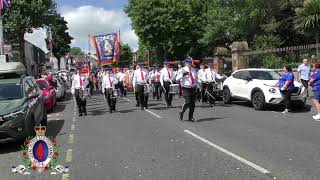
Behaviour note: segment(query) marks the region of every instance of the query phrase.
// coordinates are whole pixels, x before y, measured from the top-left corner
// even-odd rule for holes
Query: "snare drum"
[[[118,95],[118,90],[116,89],[109,89],[110,98],[114,98],[113,99],[118,97],[119,93]]]
[[[170,89],[169,93],[172,94],[178,94],[179,92],[179,84],[172,84],[170,85]]]
[[[151,90],[151,88],[149,84],[145,84],[147,85],[144,85],[144,94],[149,94]]]

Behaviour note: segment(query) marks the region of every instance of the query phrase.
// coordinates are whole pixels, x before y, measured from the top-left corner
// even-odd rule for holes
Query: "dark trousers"
[[[202,103],[208,102],[207,101],[207,97],[205,93],[207,86],[207,84],[206,83],[202,83],[201,86],[201,95]]]
[[[80,90],[79,89],[75,89],[75,96],[78,108],[79,115],[80,113],[82,116],[82,113],[87,113],[86,108],[86,100],[81,98]],[[83,92],[82,93],[83,95]]]
[[[286,90],[285,91],[281,91],[282,96],[284,101],[285,108],[290,110],[291,108],[291,92],[290,92]]]
[[[124,88],[123,83],[124,82],[120,81],[119,82],[116,86],[116,88],[120,90],[120,94],[121,96],[125,96]]]
[[[148,108],[148,94],[145,94],[144,90],[145,92],[145,90],[143,85],[137,85],[136,90],[138,94],[139,102],[139,103],[142,109],[143,107]]]
[[[105,95],[108,105],[110,111],[115,110],[117,109],[115,109],[116,107],[116,98],[112,98],[115,96],[113,96],[113,92],[108,89],[105,88]]]
[[[140,106],[139,97],[139,95],[137,91],[135,93],[135,97],[137,104],[137,106]]]
[[[165,99],[168,106],[171,106],[173,96],[174,95],[169,93],[170,91],[170,84],[172,83],[168,82],[164,82],[165,95]]]
[[[161,85],[161,83],[159,82],[154,82],[155,92],[154,93],[154,97],[156,97],[158,101],[159,100],[161,96],[160,92],[161,94],[161,88],[162,90]]]
[[[207,90],[209,94],[208,93],[207,98],[210,104],[211,105],[215,104],[215,98],[214,100],[215,94],[213,90],[213,83],[208,83],[206,87]]]
[[[307,96],[308,97],[309,97],[308,84],[309,81],[301,79],[301,82],[305,88],[305,89]]]
[[[182,88],[183,90],[183,96],[185,100],[184,104],[181,110],[182,115],[185,112],[188,107],[189,109],[189,119],[190,121],[193,117],[195,107],[196,95],[196,89],[195,87],[193,88]]]

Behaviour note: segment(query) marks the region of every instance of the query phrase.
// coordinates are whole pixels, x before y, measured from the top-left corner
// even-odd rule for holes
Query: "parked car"
[[[279,73],[275,72],[274,70],[268,69],[243,69],[234,72],[231,76],[224,81],[223,86],[223,99],[224,103],[231,103],[232,99],[239,99],[248,101],[252,102],[254,109],[259,110],[263,110],[267,104],[280,104],[284,102],[279,89],[276,85],[280,77]],[[305,105],[306,100],[306,96],[305,89],[301,83],[294,81],[295,88],[296,87],[291,99],[295,105],[302,107]]]
[[[55,89],[56,93],[56,97],[58,100],[62,100],[65,96],[66,92],[65,85],[63,81],[60,77],[55,77],[54,79],[57,83],[57,87]]]
[[[31,136],[35,135],[34,127],[40,124],[46,126],[47,124],[47,115],[45,109],[44,102],[44,98],[41,91],[34,78],[30,76],[27,76],[20,72],[25,72],[24,66],[20,63],[6,63],[0,66],[0,125],[0,143],[18,140],[27,136]]]
[[[56,93],[55,88],[54,86],[50,86],[49,82],[45,79],[36,79],[37,83],[42,91],[43,95],[45,99],[44,104],[45,104],[47,109],[46,110],[47,112],[51,112],[56,104]]]

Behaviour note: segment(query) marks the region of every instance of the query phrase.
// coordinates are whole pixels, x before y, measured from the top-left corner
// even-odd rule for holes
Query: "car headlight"
[[[269,92],[273,94],[276,93],[276,89],[275,88],[271,88],[270,87]]]
[[[22,108],[22,110],[11,113],[4,116],[3,117],[4,120],[7,121],[18,119],[24,119],[25,117],[25,112]]]

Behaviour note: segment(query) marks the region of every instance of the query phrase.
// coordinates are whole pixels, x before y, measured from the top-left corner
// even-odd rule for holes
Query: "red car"
[[[46,107],[47,112],[51,112],[56,104],[56,95],[55,88],[54,86],[50,86],[49,82],[45,79],[36,79],[37,83],[42,91],[43,95],[45,100],[44,101]]]

